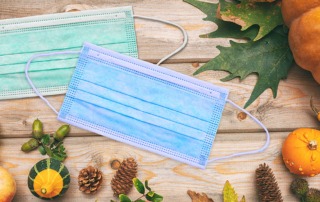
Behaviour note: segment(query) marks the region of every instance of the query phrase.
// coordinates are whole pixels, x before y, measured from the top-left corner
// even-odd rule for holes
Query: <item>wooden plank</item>
[[[235,158],[219,162],[210,163],[205,170],[198,169],[161,156],[114,141],[104,137],[74,137],[65,139],[65,146],[69,156],[65,162],[71,174],[72,182],[69,190],[65,196],[58,201],[94,201],[94,199],[99,199],[99,201],[108,201],[113,198],[110,182],[115,172],[110,166],[111,159],[123,159],[129,157],[134,157],[137,161],[139,165],[138,177],[142,180],[148,179],[151,187],[165,197],[165,201],[191,201],[186,193],[188,189],[206,193],[216,201],[222,201],[221,196],[222,189],[225,181],[229,180],[232,184],[239,195],[245,195],[248,201],[258,201],[255,186],[255,170],[260,164],[265,162],[272,168],[281,189],[285,201],[298,201],[289,191],[289,186],[294,176],[289,173],[282,162],[280,154],[281,145],[288,133],[271,133],[272,137],[270,147],[263,153],[254,155]],[[8,169],[13,173],[17,183],[18,189],[16,197],[14,201],[40,201],[31,195],[26,185],[28,172],[35,163],[43,158],[37,150],[27,154],[20,151],[20,147],[23,142],[28,140],[24,138],[19,138],[15,139],[1,139],[0,164]],[[222,156],[236,152],[249,150],[258,148],[264,144],[265,136],[263,133],[246,133],[238,134],[226,133],[217,135],[212,151],[211,157]],[[79,171],[88,165],[99,165],[104,175],[104,181],[102,189],[95,196],[86,196],[77,190],[77,178]],[[312,187],[320,187],[320,182],[317,177],[307,179]],[[135,190],[130,193],[133,198],[139,196]]]
[[[205,16],[199,10],[192,6],[179,0],[168,0],[162,1],[160,6],[159,1],[155,0],[144,1],[128,0],[124,1],[110,0],[106,2],[98,0],[82,1],[82,2],[95,8],[107,8],[132,5],[134,9],[134,14],[157,18],[171,21],[179,24],[185,28],[189,36],[189,40],[187,48],[167,62],[191,62],[195,61],[202,62],[207,61],[215,56],[219,53],[216,47],[218,45],[229,45],[228,40],[216,39],[201,39],[197,36],[216,30],[216,25],[202,20]],[[155,62],[171,52],[181,45],[182,41],[182,36],[179,30],[170,26],[160,23],[137,19],[136,22],[136,31],[140,58],[149,61]],[[40,5],[37,1],[31,0],[22,1],[17,0],[0,2],[0,19],[38,15],[52,13],[62,12],[65,6],[76,3],[70,0],[56,1],[43,1]]]
[[[139,162],[139,179],[150,179],[150,186],[165,197],[165,201],[191,201],[186,193],[188,189],[200,192],[205,192],[216,201],[222,201],[221,191],[226,180],[230,181],[239,195],[246,195],[247,201],[258,201],[254,179],[254,172],[258,165],[265,162],[272,168],[281,188],[285,201],[298,201],[289,191],[289,185],[294,176],[288,172],[282,162],[280,151],[282,143],[289,132],[300,127],[309,127],[318,128],[319,124],[314,118],[309,106],[309,98],[312,94],[315,98],[315,103],[320,106],[320,96],[319,85],[314,82],[310,74],[296,67],[290,71],[289,79],[281,82],[279,87],[277,99],[273,99],[271,91],[267,91],[255,102],[248,109],[251,113],[262,121],[271,131],[271,146],[263,153],[209,164],[207,169],[201,170],[109,139],[95,135],[86,131],[73,127],[70,136],[65,142],[69,157],[65,162],[71,173],[72,181],[70,189],[64,197],[57,201],[105,201],[113,200],[110,182],[115,172],[109,165],[110,160],[116,158],[121,159],[132,156]],[[200,39],[199,35],[216,29],[215,24],[201,20],[205,16],[199,10],[180,0],[163,0],[160,5],[158,0],[132,0],[120,1],[114,0],[102,1],[98,0],[82,1],[63,0],[59,1],[44,0],[40,3],[35,0],[5,0],[0,2],[0,19],[62,12],[66,5],[77,3],[83,3],[98,8],[133,5],[135,14],[159,18],[172,21],[181,25],[188,31],[189,41],[187,48],[162,65],[168,68],[191,76],[195,69],[193,62],[205,62],[219,54],[216,45],[228,46],[228,40],[222,39]],[[20,137],[30,137],[32,121],[37,117],[45,123],[45,131],[52,132],[62,124],[56,121],[56,115],[38,98],[0,101],[0,165],[9,169],[14,175],[18,185],[18,191],[14,201],[40,201],[31,195],[26,185],[29,169],[39,160],[43,158],[37,151],[26,154],[20,151],[21,144],[28,139]],[[211,158],[249,149],[257,149],[264,144],[265,136],[261,129],[248,118],[243,119],[239,118],[239,111],[227,104],[222,118],[218,134],[213,146]],[[135,22],[140,59],[156,62],[162,57],[172,51],[182,43],[181,34],[177,29],[160,23],[150,22],[137,19]],[[228,74],[221,72],[207,72],[196,76],[196,78],[230,89],[230,99],[241,106],[248,100],[256,80],[256,76],[252,75],[240,83],[238,79],[224,83],[218,80]],[[97,164],[95,159],[103,159],[101,166],[105,179],[102,189],[95,196],[87,196],[77,191],[77,175],[84,166]],[[50,101],[58,110],[63,100],[64,95],[48,97]],[[320,187],[318,177],[308,178],[311,187]],[[139,196],[134,190],[130,195],[133,199]]]
[[[248,109],[251,113],[259,119],[272,131],[291,131],[300,127],[310,127],[317,128],[319,124],[310,108],[309,103],[310,96],[313,95],[316,103],[320,108],[320,96],[319,85],[314,82],[310,74],[296,67],[294,67],[289,75],[290,79],[280,82],[277,99],[273,99],[271,90],[268,90],[259,97]],[[45,104],[40,98],[28,98],[27,99],[5,100],[0,100],[0,137],[26,137],[25,135],[30,133],[32,122],[37,118],[43,121],[47,132],[54,132],[61,124],[56,119],[56,115]],[[210,71],[196,76],[196,78],[209,82],[213,84],[228,88],[230,92],[229,98],[240,106],[244,106],[245,103],[249,98],[256,80],[256,76],[250,76],[245,80],[239,83],[238,79],[228,82],[222,82],[218,80],[227,75],[225,72],[216,72]],[[219,132],[244,132],[261,131],[263,130],[248,117],[244,119],[238,118],[240,111],[227,104],[222,117]],[[189,62],[182,64],[165,64],[164,66],[175,71],[191,76],[195,69]],[[48,96],[50,101],[58,110],[64,99],[64,95],[58,96]],[[71,135],[76,136],[89,135],[86,131],[73,127]]]

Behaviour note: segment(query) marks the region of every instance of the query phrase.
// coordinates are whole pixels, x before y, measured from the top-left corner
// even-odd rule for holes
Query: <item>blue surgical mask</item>
[[[68,123],[72,125],[161,155],[201,168],[205,168],[208,162],[264,151],[269,146],[270,137],[266,127],[248,112],[228,100],[229,91],[225,88],[214,85],[132,57],[121,54],[89,43],[85,43],[80,54],[76,68],[69,85],[67,93],[59,113],[40,95],[58,115],[58,120]],[[230,103],[246,113],[265,129],[267,136],[267,140],[264,146],[257,150],[238,153],[213,159],[209,159],[212,147],[226,102]],[[26,74],[29,67],[30,60],[26,69]]]
[[[114,8],[77,12],[53,14],[14,19],[0,20],[0,99],[9,99],[36,96],[26,80],[24,73],[24,68],[25,64],[32,55],[43,52],[67,51],[75,53],[72,55],[57,55],[45,58],[40,58],[35,61],[30,72],[30,76],[40,92],[45,95],[49,95],[65,93],[78,59],[78,55],[85,40],[103,47],[134,57],[138,57],[132,7],[120,7]]]

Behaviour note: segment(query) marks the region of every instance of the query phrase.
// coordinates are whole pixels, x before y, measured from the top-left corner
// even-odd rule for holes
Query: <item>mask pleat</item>
[[[30,87],[26,81],[24,74],[24,67],[29,58],[35,54],[45,52],[80,50],[84,41],[89,41],[98,45],[135,57],[137,57],[137,52],[135,34],[133,23],[132,11],[130,7],[121,8],[117,10],[108,9],[93,11],[85,11],[83,17],[78,13],[58,14],[0,21],[1,26],[0,35],[0,99],[9,99],[11,94],[20,94],[20,97],[29,97],[30,91]],[[67,86],[70,80],[70,75],[73,73],[78,57],[77,55],[62,55],[36,59],[31,65],[30,72],[30,76],[38,88],[47,88],[47,94],[50,94],[51,87],[58,88]],[[38,71],[41,71],[43,76],[39,76]],[[12,83],[5,86],[5,82]],[[27,90],[25,95],[22,90]]]
[[[85,44],[81,54],[74,74],[70,83],[68,92],[59,114],[58,119],[77,126],[112,138],[121,141],[203,168],[206,164],[221,117],[225,102],[228,93],[225,89],[210,85],[151,64],[141,62],[130,57],[94,46]],[[139,65],[132,69],[131,65]]]

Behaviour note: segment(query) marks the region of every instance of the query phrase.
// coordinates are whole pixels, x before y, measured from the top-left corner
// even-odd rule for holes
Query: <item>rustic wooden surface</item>
[[[187,194],[187,189],[206,193],[216,201],[222,201],[222,191],[223,185],[226,180],[230,181],[239,195],[245,195],[248,201],[258,201],[254,178],[255,170],[260,164],[265,162],[272,168],[277,179],[285,201],[299,201],[289,192],[289,186],[294,176],[288,172],[281,159],[281,145],[290,131],[300,127],[306,127],[319,128],[319,123],[315,120],[309,105],[309,99],[312,94],[316,103],[320,106],[320,94],[319,87],[308,72],[294,66],[288,75],[288,79],[280,82],[277,99],[273,99],[271,89],[265,92],[247,109],[267,126],[271,133],[271,146],[263,153],[209,164],[206,170],[201,170],[155,154],[140,150],[130,146],[73,127],[70,137],[66,138],[65,144],[69,156],[65,163],[71,173],[72,180],[70,188],[66,195],[57,201],[109,201],[113,199],[110,182],[115,172],[110,166],[110,159],[121,159],[132,156],[138,161],[139,167],[138,177],[143,180],[148,179],[155,190],[164,196],[165,201],[191,201]],[[197,35],[217,29],[213,23],[201,21],[205,16],[197,9],[181,0],[164,0],[160,1],[126,0],[121,1],[113,0],[63,0],[57,1],[45,0],[41,1],[33,0],[0,0],[0,19],[3,19],[61,12],[69,5],[82,3],[97,8],[133,5],[135,14],[160,18],[178,23],[187,30],[189,37],[189,42],[187,46],[182,52],[166,62],[162,66],[191,76],[196,69],[197,63],[200,65],[219,54],[216,45],[228,46],[228,40],[222,39],[201,39]],[[8,168],[15,178],[17,183],[17,193],[14,201],[39,201],[29,191],[27,187],[27,178],[29,170],[35,163],[43,158],[37,151],[26,154],[20,151],[20,145],[30,137],[31,124],[36,117],[44,122],[46,131],[52,131],[61,124],[56,119],[56,115],[38,98],[23,99],[6,101],[0,101],[0,165]],[[219,156],[261,147],[265,140],[265,134],[252,120],[239,118],[239,111],[227,104],[212,150],[211,157]],[[155,62],[168,53],[178,47],[181,42],[181,35],[179,31],[172,27],[158,23],[135,20],[140,59]],[[224,72],[206,72],[195,77],[230,89],[230,99],[241,106],[247,101],[256,81],[256,76],[252,75],[240,82],[237,78],[224,84],[218,80],[228,74]],[[94,196],[86,196],[77,190],[77,176],[80,170],[88,165],[99,165],[104,174],[104,181],[102,189]],[[48,97],[50,101],[57,109],[61,105],[64,95]],[[320,187],[319,177],[307,178],[312,187]],[[139,195],[133,190],[130,195],[134,198]]]

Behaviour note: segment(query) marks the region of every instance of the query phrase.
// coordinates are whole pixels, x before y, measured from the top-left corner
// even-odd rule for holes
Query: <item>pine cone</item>
[[[97,192],[101,187],[102,182],[103,178],[102,176],[102,172],[98,170],[98,169],[91,166],[88,167],[83,169],[82,169],[79,174],[78,179],[79,190],[87,194],[93,194]]]
[[[265,202],[283,202],[283,201],[279,187],[274,175],[271,169],[268,165],[264,163],[265,164],[260,164],[258,169],[256,171],[256,180],[259,197],[260,201]]]
[[[131,189],[133,186],[133,184],[132,179],[136,177],[137,173],[137,165],[136,161],[132,158],[126,158],[121,164],[119,168],[116,173],[111,182],[111,186],[114,193],[114,196],[118,196],[121,194],[128,194]]]

